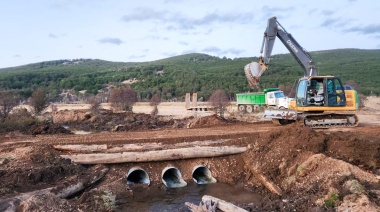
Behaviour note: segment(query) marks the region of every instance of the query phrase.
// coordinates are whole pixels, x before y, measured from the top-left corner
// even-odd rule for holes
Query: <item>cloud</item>
[[[49,33],[49,37],[52,38],[59,38],[57,36],[51,33]]]
[[[146,55],[132,55],[127,58],[131,59],[138,59],[146,57]]]
[[[334,14],[334,11],[332,10],[322,10],[320,13],[325,16],[330,16]]]
[[[178,54],[171,52],[172,53],[166,52],[162,54],[166,57],[171,57],[179,55]]]
[[[251,12],[243,13],[222,13],[216,12],[210,13],[198,18],[189,17],[179,13],[174,13],[170,11],[162,10],[164,11],[158,11],[151,8],[143,8],[141,7],[136,9],[128,15],[124,15],[121,20],[127,23],[132,22],[154,21],[164,23],[166,24],[166,30],[175,30],[179,29],[184,30],[191,30],[198,26],[205,26],[217,23],[233,23],[246,24],[252,23],[253,18],[253,14]]]
[[[347,19],[343,20],[340,18],[328,18],[326,19],[322,22],[320,26],[325,27],[334,27],[341,28],[347,25],[351,22],[352,22],[352,19]]]
[[[112,44],[119,45],[123,43],[123,41],[121,39],[117,38],[111,38],[107,37],[109,38],[103,38],[98,40],[98,42],[105,44]]]
[[[18,54],[17,54],[12,57],[16,58],[20,58],[22,56]]]
[[[207,47],[202,50],[202,51],[207,53],[211,53],[221,56],[230,54],[235,55],[239,55],[243,52],[245,51],[243,50],[234,48],[222,49],[221,49],[217,47]]]
[[[362,26],[358,26],[349,28],[344,30],[344,32],[357,32],[363,34],[376,34],[380,33],[380,24],[370,24],[372,25]]]
[[[262,16],[264,20],[266,20],[270,17],[276,16],[277,18],[282,19],[282,17],[287,17],[289,12],[292,12],[296,9],[293,7],[273,7],[263,6],[261,9],[263,15]]]
[[[184,41],[179,41],[179,44],[187,46],[189,45],[189,43]]]

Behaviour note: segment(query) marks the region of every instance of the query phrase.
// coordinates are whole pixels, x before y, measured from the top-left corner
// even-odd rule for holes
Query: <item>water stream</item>
[[[203,195],[210,195],[229,202],[244,204],[245,203],[256,203],[261,201],[261,196],[238,187],[229,185],[224,183],[220,183],[199,185],[194,183],[190,183],[186,186],[181,188],[164,188],[151,187],[145,188],[139,187],[133,188],[133,197],[127,199],[125,204],[119,206],[120,211],[128,211],[145,212],[150,211],[154,212],[177,211],[189,211],[187,205],[186,207],[185,202],[190,202],[196,205],[200,203]]]

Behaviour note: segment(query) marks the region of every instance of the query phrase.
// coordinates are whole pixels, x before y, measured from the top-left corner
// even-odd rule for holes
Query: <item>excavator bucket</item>
[[[260,76],[264,73],[267,68],[267,66],[263,63],[262,63],[260,59],[259,63],[255,62],[250,63],[246,65],[244,69],[246,77],[251,88],[258,88],[258,85],[260,81]]]

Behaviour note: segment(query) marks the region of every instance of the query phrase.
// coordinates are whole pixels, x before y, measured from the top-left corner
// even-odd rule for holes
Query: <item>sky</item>
[[[290,1],[278,0],[257,1],[253,0],[112,0],[0,0],[0,68],[11,67],[46,61],[65,59],[99,59],[117,62],[147,62],[190,53],[203,53],[220,57],[234,58],[259,56],[264,32],[269,18],[276,16],[278,21],[297,41],[307,51],[316,51],[347,48],[370,49],[380,49],[380,1],[368,0],[322,0],[316,1],[294,0]],[[289,53],[281,42],[277,38],[272,54]]]

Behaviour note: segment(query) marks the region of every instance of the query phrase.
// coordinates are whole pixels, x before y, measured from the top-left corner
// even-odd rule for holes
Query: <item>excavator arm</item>
[[[275,17],[271,17],[268,21],[267,27],[264,33],[263,41],[260,53],[264,53],[264,56],[260,56],[258,62],[253,62],[246,65],[244,69],[249,85],[253,88],[257,88],[260,81],[260,76],[267,70],[270,61],[273,48],[276,37],[278,37],[285,46],[304,70],[304,76],[314,76],[318,75],[317,71],[311,57],[307,51],[299,45],[297,41],[293,38],[291,34],[286,32],[286,31],[280,24]]]

